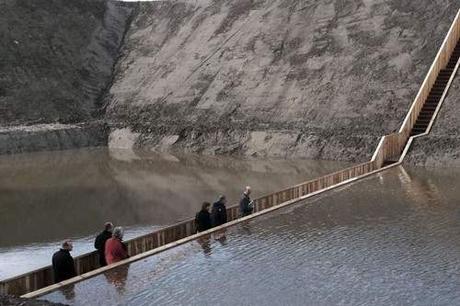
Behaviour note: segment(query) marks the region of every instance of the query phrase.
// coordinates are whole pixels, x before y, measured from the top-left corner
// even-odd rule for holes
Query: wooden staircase
[[[450,78],[460,57],[460,42],[457,44],[447,65],[446,68],[441,70],[431,90],[429,95],[424,104],[411,131],[410,136],[413,136],[424,133],[427,129],[439,103],[442,96],[445,90]]]

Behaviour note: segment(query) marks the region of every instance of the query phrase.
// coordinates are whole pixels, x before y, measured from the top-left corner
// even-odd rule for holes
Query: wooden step
[[[424,120],[431,120],[432,116],[433,115],[423,114],[425,113],[420,113],[418,117],[418,119],[424,118],[422,119]]]
[[[439,99],[430,99],[432,98],[426,100],[424,105],[429,104],[433,105],[434,103],[435,105],[439,104]]]
[[[426,126],[424,127],[428,126],[431,120],[432,116],[428,119],[429,118],[426,118],[423,120],[418,119],[414,124],[414,126],[422,126],[420,127]]]

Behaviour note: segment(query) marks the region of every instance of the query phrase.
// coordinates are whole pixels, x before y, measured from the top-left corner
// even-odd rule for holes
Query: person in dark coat
[[[101,267],[106,266],[107,264],[105,257],[105,245],[106,241],[112,237],[113,228],[113,224],[110,222],[106,222],[104,227],[104,231],[101,232],[96,238],[94,244],[94,246],[98,252],[99,256],[99,262]]]
[[[214,227],[219,226],[227,222],[227,213],[225,203],[226,205],[226,197],[222,195],[221,195],[218,200],[218,201],[214,203],[212,208],[211,217],[212,226]]]
[[[211,216],[209,211],[210,207],[210,203],[206,202],[204,202],[201,209],[196,215],[195,221],[197,232],[200,232],[205,231],[211,228],[212,226],[211,220]]]
[[[70,240],[66,240],[62,245],[61,249],[55,253],[52,258],[52,263],[54,275],[54,279],[55,283],[58,283],[76,276],[76,272],[74,264],[74,260],[70,254],[73,248],[72,242]]]
[[[250,198],[251,191],[251,187],[249,186],[247,186],[240,201],[239,205],[239,209],[240,217],[243,217],[252,214],[254,207],[253,208],[253,203]]]

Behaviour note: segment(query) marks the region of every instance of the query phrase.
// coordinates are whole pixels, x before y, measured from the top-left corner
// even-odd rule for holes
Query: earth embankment
[[[381,136],[397,130],[402,122],[457,11],[458,2],[451,0],[333,1],[262,0],[202,1],[164,1],[141,4],[126,37],[109,96],[107,117],[113,129],[131,130],[125,137],[137,147],[208,154],[224,154],[335,159],[355,161],[370,158]]]
[[[19,143],[12,142],[35,128],[27,127],[21,131],[22,126],[40,125],[35,129],[40,129],[43,133],[37,134],[40,139],[44,133],[43,124],[69,124],[68,128],[73,124],[85,124],[101,118],[105,112],[102,98],[111,83],[113,68],[119,54],[119,49],[130,19],[134,5],[120,2],[103,0],[79,0],[75,1],[57,0],[2,0],[0,5],[0,127],[2,135],[0,139],[0,153],[15,153],[3,148],[23,148],[18,152],[36,150],[37,146],[32,143],[29,147],[25,138]],[[63,148],[60,144],[53,141],[54,128],[48,134],[49,148]],[[66,142],[80,146],[97,142],[90,139],[80,142],[74,137]],[[11,131],[6,137],[6,130]],[[73,132],[78,133],[79,128]]]

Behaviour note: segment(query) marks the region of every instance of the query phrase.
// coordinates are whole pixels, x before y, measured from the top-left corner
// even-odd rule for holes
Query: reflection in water
[[[414,203],[418,203],[421,205],[428,205],[432,206],[441,205],[441,197],[438,189],[436,185],[432,182],[430,177],[419,177],[416,175],[414,175],[404,169],[404,167],[400,166],[400,171],[398,176],[405,192],[413,201]]]
[[[75,286],[76,285],[73,284],[69,285],[64,288],[62,288],[59,290],[60,292],[64,297],[67,301],[72,301],[75,297]]]
[[[104,305],[122,304],[127,305],[284,305],[460,305],[460,265],[460,241],[458,237],[460,230],[458,199],[460,195],[458,187],[458,172],[445,173],[420,169],[394,169],[380,176],[375,176],[356,183],[351,186],[304,203],[229,229],[226,234],[227,243],[223,245],[217,241],[211,241],[211,249],[203,254],[203,248],[195,241],[131,265],[123,296],[115,302],[111,294],[95,294],[107,291],[103,275],[77,284],[75,298],[69,302],[73,305],[99,304]],[[42,298],[58,302],[64,300],[60,292],[54,292]],[[430,202],[412,194],[429,192],[425,198],[439,201],[442,205],[429,206]],[[423,189],[427,181],[433,188],[427,191]]]
[[[126,239],[149,232],[155,228],[194,216],[203,201],[213,202],[218,194],[226,194],[231,204],[237,202],[244,186],[252,185],[255,197],[343,168],[343,163],[308,161],[256,160],[238,160],[233,158],[159,155],[147,152],[115,151],[109,152],[104,149],[81,150],[60,152],[44,152],[0,157],[0,222],[4,235],[0,235],[0,279],[31,270],[50,263],[50,255],[56,250],[63,239],[71,237],[74,241],[74,256],[92,250],[93,236],[100,232],[105,221],[111,221],[126,228]]]
[[[197,243],[201,246],[205,255],[210,255],[212,251],[211,246],[211,235],[207,235],[197,239]]]
[[[108,282],[111,283],[120,295],[123,295],[125,288],[128,275],[129,268],[129,264],[123,266],[118,269],[109,271],[104,274],[104,275],[107,279]]]
[[[227,238],[227,234],[226,236],[227,230],[228,229],[221,229],[223,230],[214,233],[214,237],[215,241],[217,241],[223,246],[224,246],[228,243]]]

